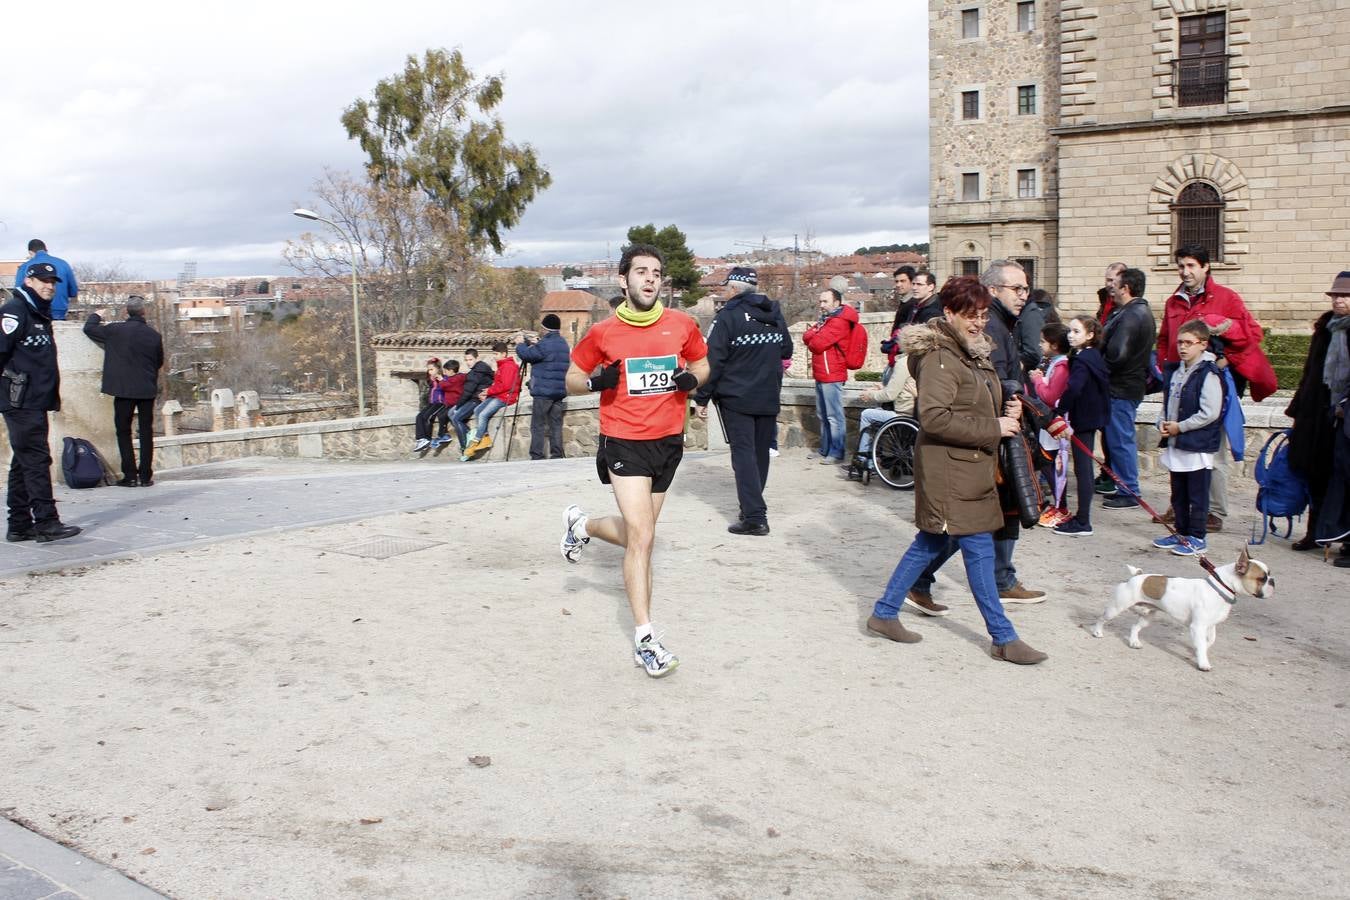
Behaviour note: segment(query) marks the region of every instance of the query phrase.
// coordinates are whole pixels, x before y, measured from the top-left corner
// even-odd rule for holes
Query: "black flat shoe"
[[[57,525],[36,530],[35,535],[36,542],[49,542],[69,538],[81,533],[82,529],[77,526],[57,523]]]
[[[1317,545],[1314,539],[1310,536],[1305,536],[1291,545],[1291,549],[1300,552],[1307,551],[1315,548]]]
[[[116,482],[116,486],[127,487],[136,487],[140,484],[138,480],[135,476],[130,478],[124,478]]]
[[[36,531],[30,528],[26,530],[8,530],[6,534],[6,540],[9,542],[20,542],[32,540],[36,537]]]
[[[769,525],[761,523],[748,523],[744,521],[739,521],[727,527],[728,533],[739,535],[766,536],[770,533]]]

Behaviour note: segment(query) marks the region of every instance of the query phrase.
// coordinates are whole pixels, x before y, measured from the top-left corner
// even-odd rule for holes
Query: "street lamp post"
[[[361,335],[359,312],[358,267],[355,243],[343,228],[336,223],[305,208],[298,208],[293,211],[293,215],[304,219],[322,222],[334,228],[348,244],[351,257],[352,271],[352,296],[354,327],[359,417],[365,417],[366,411],[362,362]]]

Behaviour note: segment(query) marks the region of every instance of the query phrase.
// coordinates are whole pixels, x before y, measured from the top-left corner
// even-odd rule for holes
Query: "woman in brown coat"
[[[996,487],[997,447],[1002,437],[1018,433],[1021,410],[1018,398],[1003,402],[1000,380],[989,358],[992,347],[984,332],[992,296],[976,277],[950,278],[939,293],[944,317],[902,330],[900,338],[911,373],[917,378],[920,433],[916,447],[915,522],[918,532],[896,568],[866,625],[870,631],[898,642],[913,643],[922,638],[898,622],[899,609],[910,588],[931,561],[954,539],[961,549],[968,580],[992,641],[992,657],[1020,664],[1035,664],[1048,657],[1020,640],[1004,612],[995,582],[993,532],[1002,527],[1004,518]]]

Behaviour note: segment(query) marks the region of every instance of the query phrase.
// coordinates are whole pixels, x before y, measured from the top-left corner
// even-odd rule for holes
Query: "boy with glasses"
[[[1193,556],[1206,550],[1210,482],[1215,456],[1220,448],[1221,419],[1224,391],[1215,355],[1209,351],[1210,330],[1202,320],[1189,320],[1179,325],[1176,346],[1181,364],[1167,373],[1164,389],[1164,405],[1158,426],[1162,437],[1160,463],[1169,470],[1176,534],[1154,539],[1153,546],[1183,556]]]

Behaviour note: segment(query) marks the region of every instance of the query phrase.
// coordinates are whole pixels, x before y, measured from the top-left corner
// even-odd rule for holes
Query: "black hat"
[[[25,278],[33,278],[44,281],[61,282],[63,280],[59,275],[56,269],[52,264],[43,262],[30,265],[27,270]]]
[[[560,318],[556,315],[551,313],[544,316],[541,321],[542,326],[546,329],[555,330],[560,330],[561,326]]]
[[[757,286],[757,273],[755,269],[751,267],[742,267],[738,266],[731,269],[722,284],[725,285],[734,282],[739,282],[747,284],[751,286]]]

